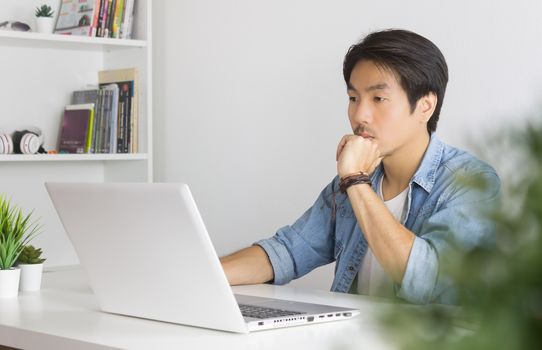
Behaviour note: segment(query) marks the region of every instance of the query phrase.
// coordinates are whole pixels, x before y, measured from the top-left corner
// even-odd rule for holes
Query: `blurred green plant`
[[[507,135],[501,135],[490,142],[490,152],[498,156],[497,160],[509,174],[500,174],[503,184],[501,206],[489,215],[496,225],[496,244],[494,249],[477,248],[472,250],[457,250],[447,255],[441,263],[444,272],[450,275],[459,287],[459,296],[461,307],[450,307],[439,305],[394,307],[383,316],[383,323],[390,335],[402,349],[430,350],[473,349],[536,349],[542,345],[542,123],[528,125],[525,129],[511,132]],[[474,178],[473,186],[483,186]]]
[[[42,7],[36,7],[35,12],[35,16],[38,17],[53,17],[54,12],[50,6],[46,4],[44,4],[40,6]]]
[[[24,264],[40,264],[42,263],[47,259],[41,258],[42,250],[41,248],[35,248],[34,246],[30,245],[26,245],[23,249],[19,256],[17,260],[17,265]]]
[[[23,216],[21,209],[13,205],[7,200],[3,194],[0,194],[0,270],[4,270],[12,268],[15,264],[24,247],[38,234],[41,228],[36,221],[30,221],[32,213]]]

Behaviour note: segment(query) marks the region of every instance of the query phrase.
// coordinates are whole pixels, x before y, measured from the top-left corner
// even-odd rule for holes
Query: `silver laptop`
[[[187,184],[113,183],[46,183],[46,187],[63,225],[89,278],[89,282],[103,311],[119,314],[200,327],[243,333],[253,331],[348,319],[360,313],[353,309],[233,294]]]

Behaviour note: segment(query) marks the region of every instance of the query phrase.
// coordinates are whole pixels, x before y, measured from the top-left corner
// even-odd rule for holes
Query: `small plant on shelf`
[[[42,250],[31,245],[26,245],[19,256],[17,261],[17,265],[21,272],[19,289],[22,291],[37,291],[41,289],[41,284],[43,269],[43,262],[47,259],[41,258]]]
[[[54,17],[53,19],[54,12],[50,5],[44,4],[39,7],[36,7],[35,13],[37,28],[37,32],[49,34],[53,32],[54,24]]]
[[[50,5],[44,4],[40,6],[42,7],[36,7],[35,14],[36,17],[47,17],[52,18],[54,13]]]
[[[30,245],[26,245],[23,249],[17,261],[17,265],[26,264],[41,264],[46,260],[45,258],[41,258],[42,250],[41,248],[35,248],[34,246]]]

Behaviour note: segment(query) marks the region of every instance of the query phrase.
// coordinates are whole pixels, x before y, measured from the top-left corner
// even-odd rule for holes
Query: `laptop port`
[[[327,317],[332,317],[334,315],[332,314],[328,314]]]
[[[343,316],[347,317],[351,317],[352,315],[352,313],[350,312],[347,312],[343,313]]]
[[[262,322],[261,320],[259,323],[258,321],[258,326],[263,326],[264,324],[263,320]]]
[[[314,320],[314,316],[308,316],[307,319],[308,322],[313,322]]]

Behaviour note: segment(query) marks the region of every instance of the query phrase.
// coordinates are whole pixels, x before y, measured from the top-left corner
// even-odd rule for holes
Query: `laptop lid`
[[[62,223],[89,278],[90,284],[103,310],[108,312],[201,327],[244,333],[248,330],[213,246],[187,184],[152,183],[46,183],[46,187]]]

